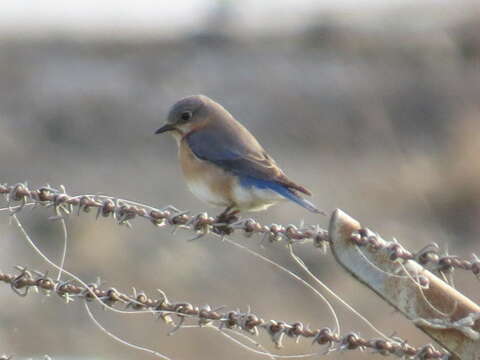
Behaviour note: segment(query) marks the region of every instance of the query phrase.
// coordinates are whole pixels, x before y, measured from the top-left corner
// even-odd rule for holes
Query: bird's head
[[[194,95],[182,99],[175,103],[170,109],[168,114],[166,123],[155,132],[155,134],[159,134],[169,132],[177,139],[181,139],[184,135],[208,125],[210,120],[209,109],[212,105],[211,103],[215,104],[212,100],[205,96],[201,95]]]

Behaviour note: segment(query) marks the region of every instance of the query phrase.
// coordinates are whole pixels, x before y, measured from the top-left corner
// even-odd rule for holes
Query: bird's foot
[[[213,230],[216,233],[220,235],[230,235],[233,231],[233,230],[229,225],[239,220],[238,212],[236,210],[235,212],[227,213],[223,213],[218,216],[216,220],[216,225]]]
[[[217,223],[231,224],[239,220],[238,212],[236,211],[228,213],[223,213],[218,216],[216,220]]]

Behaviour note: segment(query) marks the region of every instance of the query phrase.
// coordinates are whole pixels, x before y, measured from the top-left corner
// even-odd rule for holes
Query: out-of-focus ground
[[[176,146],[172,138],[153,136],[173,101],[190,94],[203,93],[218,101],[251,130],[291,178],[313,190],[313,201],[328,212],[339,207],[389,239],[395,237],[413,251],[433,241],[463,257],[479,251],[480,209],[480,23],[477,10],[466,6],[461,17],[430,23],[425,15],[415,23],[415,10],[396,12],[381,26],[354,26],[331,17],[321,17],[295,32],[258,36],[222,31],[222,17],[214,16],[208,26],[177,38],[97,40],[56,36],[41,39],[6,37],[0,41],[0,182],[13,183],[27,181],[32,186],[64,184],[71,194],[104,193],[160,207],[171,203],[184,210],[219,212],[199,202],[185,188],[176,159]],[[111,219],[94,220],[93,214],[68,219],[70,236],[66,268],[91,283],[98,275],[109,285],[128,292],[132,285],[153,295],[159,287],[176,300],[247,310],[248,306],[263,318],[307,322],[312,327],[333,326],[325,306],[312,293],[276,269],[212,237],[187,243],[192,234],[179,231],[174,235],[135,220],[133,230],[116,226]],[[21,299],[4,285],[0,289],[0,324],[0,351],[26,357],[43,355],[146,360],[151,357],[111,341],[88,320],[81,302],[65,305],[59,299],[33,295]],[[168,327],[147,317],[120,316],[94,311],[105,326],[129,341],[161,351],[174,359],[258,359],[209,329],[185,329],[168,338]],[[306,245],[297,249],[312,271],[389,335],[394,332],[418,346],[431,341],[343,271],[331,258]],[[48,267],[34,254],[4,214],[0,218],[0,266],[5,272],[18,263],[42,270]],[[48,210],[38,209],[19,215],[39,245],[52,259],[59,259],[63,237],[58,223],[47,223]],[[254,216],[266,223],[318,223],[327,227],[327,218],[310,214],[293,204],[286,203]],[[237,240],[298,272],[282,243],[260,245],[260,238]],[[343,333],[356,329],[365,337],[376,336],[350,314],[340,310]],[[475,300],[480,301],[477,283],[471,274],[457,275],[456,285]],[[303,340],[297,346],[289,339],[281,354],[322,350]],[[333,358],[366,359],[374,356],[357,352],[329,355]],[[271,348],[268,338],[258,338],[260,342]]]

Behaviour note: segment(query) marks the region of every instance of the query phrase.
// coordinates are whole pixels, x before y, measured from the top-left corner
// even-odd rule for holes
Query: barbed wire
[[[367,228],[363,228],[352,233],[350,238],[352,242],[359,246],[367,246],[375,250],[383,250],[388,252],[391,261],[395,261],[399,259],[406,260],[413,260],[425,267],[437,272],[450,273],[455,269],[460,269],[472,272],[480,281],[480,259],[476,254],[472,254],[472,260],[462,259],[455,255],[440,255],[440,247],[435,243],[429,244],[420,250],[413,253],[406,249],[396,240],[388,242],[380,242],[378,235]]]
[[[204,211],[195,215],[189,215],[189,211],[181,211],[170,205],[160,209],[155,208],[144,204],[103,195],[84,195],[72,196],[67,194],[64,188],[58,189],[47,186],[32,190],[25,184],[19,183],[12,185],[0,184],[0,194],[6,195],[9,206],[13,212],[19,212],[27,205],[54,207],[56,216],[49,218],[53,220],[72,213],[76,206],[78,215],[82,212],[88,213],[92,209],[96,209],[96,217],[107,217],[111,216],[120,224],[130,225],[130,220],[139,217],[146,219],[158,227],[169,226],[180,227],[195,232],[194,240],[211,233],[222,236],[234,233],[239,233],[247,237],[257,234],[262,237],[262,242],[266,240],[272,242],[285,241],[291,244],[310,242],[315,246],[325,250],[330,241],[328,231],[317,225],[306,225],[298,227],[292,224],[286,225],[275,224],[265,225],[251,218],[242,219],[231,224],[218,223],[217,218],[210,216]],[[417,252],[408,251],[399,243],[395,241],[380,243],[377,238],[377,234],[365,228],[352,234],[351,239],[356,245],[365,246],[388,251],[392,261],[399,259],[416,261],[422,265],[436,272],[452,272],[455,268],[471,272],[480,280],[480,259],[476,254],[472,254],[472,260],[462,259],[456,255],[442,254],[439,246],[435,243],[429,244]]]
[[[44,295],[55,293],[69,303],[76,299],[92,301],[97,297],[104,304],[110,307],[122,303],[126,308],[136,311],[150,311],[168,324],[174,326],[172,333],[181,329],[186,319],[196,319],[198,326],[214,326],[220,330],[224,328],[237,330],[241,330],[251,335],[257,335],[261,332],[267,333],[277,348],[281,348],[286,337],[297,341],[301,338],[312,339],[312,344],[327,345],[326,354],[333,351],[356,350],[368,350],[385,355],[392,355],[402,358],[423,360],[428,359],[449,359],[449,353],[435,349],[430,343],[416,348],[396,336],[393,341],[381,339],[365,339],[355,332],[351,332],[342,336],[337,335],[328,327],[312,329],[300,322],[289,322],[274,320],[266,320],[251,312],[242,312],[238,310],[220,311],[224,307],[214,308],[209,305],[197,306],[185,301],[179,302],[170,302],[166,294],[160,290],[161,298],[157,299],[147,296],[145,292],[134,291],[132,295],[125,294],[112,287],[104,289],[100,288],[98,283],[88,284],[88,288],[69,281],[58,281],[51,278],[45,273],[17,266],[18,273],[14,274],[0,272],[0,282],[10,285],[11,289],[19,296],[28,296],[30,289],[41,290]],[[178,317],[178,322],[174,323],[173,316]]]
[[[247,237],[257,234],[261,235],[264,239],[272,242],[284,240],[293,243],[312,241],[315,246],[323,248],[328,244],[328,231],[317,225],[309,225],[298,227],[292,224],[287,226],[277,224],[263,225],[251,218],[245,219],[229,224],[218,223],[216,218],[210,216],[204,212],[194,215],[189,215],[189,211],[181,211],[170,205],[160,209],[130,201],[103,195],[87,195],[71,196],[65,193],[64,189],[57,189],[47,186],[32,190],[25,184],[19,183],[14,185],[0,184],[0,194],[7,195],[7,200],[13,212],[19,212],[28,204],[54,207],[56,214],[60,216],[73,213],[73,209],[77,207],[77,214],[84,212],[88,213],[92,208],[97,210],[96,217],[108,217],[113,216],[119,224],[130,225],[129,221],[137,217],[146,219],[156,226],[180,226],[194,231],[197,235],[195,239],[208,234],[212,232],[221,236],[236,232],[240,232]]]
[[[106,305],[113,305],[120,302],[137,311],[143,310],[157,314],[167,323],[175,324],[170,318],[175,315],[179,320],[174,330],[181,329],[186,318],[195,318],[198,322],[197,326],[212,326],[216,329],[242,330],[250,334],[257,334],[261,331],[268,333],[275,344],[280,347],[285,337],[296,338],[312,338],[314,343],[328,345],[328,351],[367,349],[386,355],[396,355],[401,358],[424,359],[448,359],[448,353],[436,350],[429,344],[418,348],[413,347],[397,337],[382,339],[365,339],[353,332],[341,336],[328,328],[312,330],[300,323],[289,323],[274,320],[266,321],[249,312],[231,311],[222,313],[208,306],[196,307],[186,302],[176,303],[169,303],[163,291],[161,300],[148,298],[144,293],[136,293],[132,296],[120,293],[113,288],[99,291],[98,284],[92,284],[87,287],[74,285],[72,281],[61,282],[52,280],[42,273],[19,268],[20,273],[16,275],[0,273],[0,281],[10,284],[13,291],[21,296],[26,296],[31,288],[40,289],[46,292],[53,292],[69,301],[79,297],[88,301],[99,299]],[[159,227],[170,226],[175,228],[182,228],[195,233],[194,240],[211,233],[221,237],[235,233],[248,237],[259,235],[263,241],[275,242],[284,240],[289,246],[307,242],[325,250],[331,240],[327,231],[318,225],[281,225],[277,224],[265,225],[251,218],[243,219],[227,224],[221,223],[218,217],[212,217],[204,212],[192,215],[187,211],[181,211],[170,205],[160,209],[136,202],[103,195],[69,195],[62,185],[58,189],[46,186],[31,190],[25,182],[12,185],[0,183],[0,194],[4,194],[9,207],[0,210],[8,210],[10,214],[15,214],[27,207],[46,207],[54,209],[54,216],[50,216],[49,220],[61,220],[71,214],[87,213],[96,210],[96,217],[111,217],[120,225],[131,226],[130,221],[138,217],[142,218]],[[480,259],[472,253],[472,260],[464,260],[455,255],[441,254],[438,245],[433,243],[416,252],[410,252],[395,240],[391,241],[382,241],[378,235],[366,228],[351,233],[351,240],[355,245],[368,248],[375,251],[382,250],[387,252],[391,261],[412,260],[432,270],[445,274],[459,268],[471,272],[480,279]]]

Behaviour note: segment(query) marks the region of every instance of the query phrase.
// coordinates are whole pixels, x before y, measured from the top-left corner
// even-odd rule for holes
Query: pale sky
[[[109,36],[135,34],[149,34],[169,36],[193,30],[204,24],[211,9],[223,1],[221,0],[82,0],[2,0],[0,4],[0,35],[39,35],[50,32],[95,35],[105,33]],[[236,26],[259,31],[304,24],[315,16],[334,13],[353,18],[401,6],[432,6],[437,10],[449,5],[463,2],[459,0],[260,0],[231,0],[227,2],[233,4]]]

